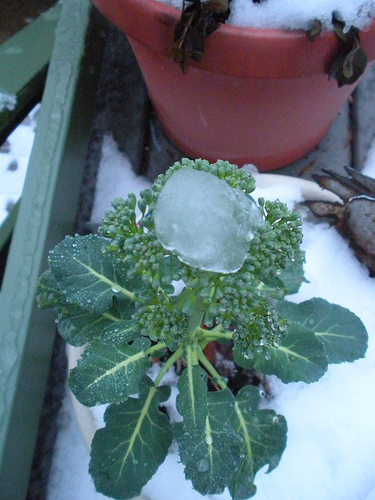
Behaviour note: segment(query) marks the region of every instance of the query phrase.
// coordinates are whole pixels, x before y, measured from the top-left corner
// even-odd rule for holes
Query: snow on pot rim
[[[293,30],[308,30],[314,20],[318,20],[322,25],[323,30],[332,31],[332,13],[337,12],[348,27],[352,25],[360,29],[365,28],[375,16],[375,2],[363,0],[306,0],[302,2],[297,2],[293,0],[262,0],[258,3],[246,0],[231,0],[230,7],[230,15],[225,24],[263,28],[271,28]],[[159,0],[168,5],[172,5],[179,10],[183,9],[183,0]]]
[[[339,49],[339,42],[333,32],[325,32],[312,42],[308,40],[305,31],[268,28],[255,28],[222,24],[220,28],[205,39],[205,55],[200,63],[191,62],[191,66],[218,73],[244,77],[265,78],[282,78],[286,76],[294,78],[326,73],[333,57]],[[170,58],[174,29],[181,15],[179,9],[155,0],[92,0],[93,4],[115,25],[133,39],[144,46],[151,46],[152,50]],[[375,34],[375,19],[360,35],[362,46],[367,54],[369,63],[375,59],[375,45],[371,42]],[[237,39],[238,50],[233,54],[233,42]],[[291,53],[297,54],[295,58],[290,57]],[[214,57],[216,52],[220,57]]]

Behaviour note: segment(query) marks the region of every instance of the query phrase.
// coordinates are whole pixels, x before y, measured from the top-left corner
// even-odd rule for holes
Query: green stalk
[[[198,296],[196,300],[195,306],[193,312],[188,318],[188,331],[189,333],[197,331],[198,326],[199,328],[201,324],[204,316],[205,311],[203,305],[204,300],[202,297]]]
[[[187,365],[191,367],[198,364],[197,350],[194,346],[193,350],[191,346],[187,346],[186,350],[187,354]]]
[[[217,380],[217,382],[221,389],[227,389],[227,386],[223,379],[206,357],[203,352],[201,348],[199,348],[198,353],[198,358],[201,363],[210,375]]]
[[[211,330],[206,330],[200,327],[197,328],[198,333],[199,331],[199,336],[211,341],[219,339],[224,339],[231,340],[234,332],[227,332],[223,330],[221,325],[218,326]]]
[[[158,387],[163,377],[168,370],[177,360],[183,353],[183,348],[179,347],[174,353],[166,362],[160,371],[154,382],[155,387]]]
[[[167,346],[164,342],[160,342],[156,344],[155,344],[145,351],[145,355],[147,356],[153,353],[154,352],[161,350],[167,347]]]

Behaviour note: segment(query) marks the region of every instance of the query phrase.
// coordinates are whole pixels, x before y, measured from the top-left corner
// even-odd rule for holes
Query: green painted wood
[[[36,20],[5,42],[0,45],[0,143],[4,142],[7,136],[26,115],[35,104],[40,101],[43,91],[48,65],[55,39],[55,32],[61,11],[61,4],[57,5],[44,13]]]
[[[16,222],[19,208],[20,201],[18,200],[14,205],[9,213],[0,226],[0,250],[2,250],[5,245],[8,241],[12,233],[14,226]]]
[[[48,251],[68,233],[73,233],[88,141],[89,130],[105,38],[98,36],[98,22],[88,0],[64,0],[42,104],[34,146],[30,160],[22,199],[9,253],[0,299],[0,499],[5,500],[15,500],[25,498],[37,432],[55,331],[54,315],[38,310],[35,300],[35,290],[37,279],[46,267]]]
[[[55,39],[55,32],[62,7],[59,4],[43,14],[35,21],[5,42],[0,45],[0,145],[4,142],[8,136],[42,98],[49,63]],[[0,226],[0,250],[3,248],[11,234],[17,217],[18,207],[18,202],[13,208],[6,219]]]

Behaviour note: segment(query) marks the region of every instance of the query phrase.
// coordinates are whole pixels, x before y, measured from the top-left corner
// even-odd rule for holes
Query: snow
[[[375,178],[375,141],[373,141],[373,143],[367,155],[367,157],[363,167],[362,172],[365,175]]]
[[[17,102],[17,99],[15,95],[6,93],[0,92],[0,111],[5,110],[3,109],[13,110]]]
[[[347,27],[354,25],[361,29],[367,26],[375,14],[375,3],[371,1],[355,0],[305,0],[303,3],[295,0],[270,0],[266,1],[261,4],[255,4],[251,1],[247,0],[234,0],[231,10],[231,15],[229,19],[229,23],[241,26],[250,26],[266,28],[276,28],[302,29],[306,30],[310,28],[313,20],[319,19],[326,29],[330,29],[332,20],[332,13],[337,10],[346,23]]]
[[[0,176],[1,180],[0,199],[0,224],[4,221],[12,207],[18,200],[21,194],[27,169],[28,162],[34,140],[38,111],[40,106],[38,105],[32,111],[22,124],[17,127],[12,134],[8,137],[6,145],[1,148],[0,153]],[[1,95],[0,97],[0,108],[1,106]]]
[[[151,186],[148,180],[142,176],[137,176],[133,171],[130,163],[127,157],[120,152],[112,136],[107,134],[103,139],[101,164],[98,174],[96,186],[96,194],[92,211],[91,218],[92,222],[99,223],[105,212],[111,209],[111,202],[117,197],[124,197],[124,186],[128,186],[128,190],[134,192],[138,200],[139,192]],[[141,213],[138,210],[138,217]]]
[[[235,191],[216,177],[206,172],[183,168],[175,173],[166,183],[157,201],[155,209],[155,227],[156,233],[162,245],[168,250],[176,252],[181,261],[194,267],[199,267],[208,271],[228,273],[234,272],[241,268],[255,230],[263,221],[261,213],[253,199],[247,196],[240,190]]]
[[[375,15],[375,2],[370,0],[306,0],[302,2],[295,0],[263,0],[258,5],[249,0],[232,0],[230,5],[231,13],[227,23],[240,26],[249,26],[263,28],[309,29],[316,18],[322,22],[325,29],[332,29],[332,13],[335,11],[339,12],[342,18],[346,23],[347,27],[354,25],[360,29],[364,29],[368,26]],[[161,0],[166,3],[175,7],[181,10],[182,6],[182,0]]]
[[[303,284],[299,293],[289,300],[304,301],[316,295],[349,308],[361,318],[368,330],[370,339],[366,358],[355,362],[330,366],[326,375],[318,382],[313,384],[295,383],[284,385],[275,377],[271,377],[271,386],[274,397],[270,402],[264,401],[263,406],[272,408],[286,417],[288,424],[288,444],[278,468],[267,476],[265,467],[258,473],[255,480],[258,490],[255,500],[317,500],[375,500],[375,481],[373,473],[375,458],[375,436],[374,427],[375,403],[375,310],[374,306],[375,280],[370,278],[367,269],[357,261],[347,244],[335,230],[326,223],[313,223],[308,212],[304,212],[304,248],[306,252],[306,278],[311,282]],[[60,418],[62,426],[57,441],[47,500],[75,500],[79,498],[94,500],[105,498],[96,492],[87,471],[89,458],[72,413],[70,398],[68,392]],[[179,463],[174,443],[170,453],[158,472],[142,491],[151,500],[230,500],[229,494],[203,497],[194,491],[183,476],[183,465]],[[136,191],[148,184],[146,180],[135,177],[125,156],[119,152],[112,138],[107,138],[103,145],[100,178],[105,179],[106,187],[100,186],[99,198],[105,189],[107,198],[103,208],[108,209],[108,200],[120,194],[124,197],[134,186]],[[301,188],[280,183],[278,187],[256,189],[254,197],[279,198],[292,206],[294,198],[301,199]],[[375,143],[368,156],[364,172],[375,177]],[[98,211],[102,203],[99,199],[95,201]],[[115,158],[121,172],[116,171]],[[174,386],[173,398],[178,390]],[[93,223],[97,221],[95,213]]]

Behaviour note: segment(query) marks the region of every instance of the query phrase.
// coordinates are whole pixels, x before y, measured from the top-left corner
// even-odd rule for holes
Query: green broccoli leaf
[[[101,334],[101,340],[104,344],[113,345],[111,346],[123,345],[123,344],[131,341],[140,336],[140,328],[137,321],[131,319],[127,320],[121,320],[118,322],[113,322],[104,329]]]
[[[76,304],[94,313],[100,314],[108,310],[112,305],[112,300],[114,296],[130,301],[135,301],[134,288],[139,288],[140,280],[135,279],[131,280],[127,277],[127,268],[123,265],[116,262],[114,254],[105,251],[108,244],[107,239],[94,235],[67,237],[50,253],[49,260],[50,268],[60,290],[65,297],[66,302]]]
[[[111,324],[113,322],[106,319],[104,315],[94,315],[80,307],[75,305],[70,305],[64,308],[64,313],[59,314],[57,322],[59,334],[70,344],[76,347],[81,346],[91,341],[100,336],[102,330],[107,324]],[[68,315],[65,314],[69,311]]]
[[[150,345],[150,340],[143,338],[134,340],[132,345],[126,344],[118,347],[105,345],[96,339],[88,345],[76,367],[71,370],[69,378],[69,386],[76,397],[83,405],[90,406],[98,404],[123,402],[129,395],[138,393],[138,383],[145,373],[150,364],[148,356],[145,351]]]
[[[294,294],[298,292],[302,282],[306,282],[304,276],[303,263],[303,259],[296,259],[290,262],[289,266],[285,269],[277,269],[276,276],[278,279],[278,283],[272,283],[266,280],[260,281],[257,287],[264,294],[278,300],[282,300],[287,295]]]
[[[179,379],[178,384],[179,395],[178,396],[176,402],[177,409],[184,418],[184,426],[190,430],[200,430],[204,429],[207,415],[207,373],[198,366],[191,366],[188,362],[188,367],[182,373]]]
[[[172,440],[170,426],[167,416],[159,411],[159,405],[168,399],[171,389],[167,386],[155,387],[149,378],[142,379],[142,389],[138,398],[129,398],[126,402],[116,405],[112,405],[107,409],[104,417],[105,427],[97,431],[91,444],[91,458],[89,469],[94,481],[97,491],[114,498],[123,499],[130,499],[140,494],[142,487],[149,481],[165,458]]]
[[[301,259],[296,259],[293,261],[291,261],[290,265],[285,269],[279,269],[278,276],[284,284],[284,289],[286,295],[294,294],[298,292],[300,287],[303,282],[307,282],[305,278],[304,279],[303,260]]]
[[[328,362],[322,343],[318,340],[314,333],[301,325],[291,324],[279,347],[269,347],[269,359],[266,359],[265,355],[254,352],[253,358],[245,358],[238,346],[234,346],[234,361],[240,366],[247,368],[254,368],[265,374],[273,374],[277,376],[285,383],[301,381],[308,383],[314,382],[320,379],[327,370]]]
[[[203,428],[188,428],[185,421],[181,424],[175,424],[173,430],[179,446],[180,456],[185,468],[185,476],[192,481],[194,488],[202,494],[220,494],[229,483],[240,460],[240,453],[241,439],[232,429],[229,422],[234,410],[234,397],[228,388],[217,392],[208,392],[207,397],[207,413]]]
[[[79,346],[91,341],[102,336],[109,329],[115,330],[120,328],[121,325],[130,318],[134,310],[134,303],[127,301],[118,301],[117,297],[113,297],[113,304],[110,310],[100,313],[93,313],[75,304],[64,303],[65,305],[59,307],[58,328],[60,335],[69,343],[75,346]],[[128,341],[138,337],[134,331],[132,338],[128,338]]]
[[[70,344],[74,346],[80,346],[98,337],[108,329],[112,329],[113,335],[116,329],[119,331],[120,326],[124,327],[122,321],[130,320],[135,309],[134,304],[127,298],[112,296],[112,306],[109,310],[98,313],[90,308],[85,307],[68,301],[65,295],[59,287],[59,284],[52,273],[51,269],[47,269],[39,279],[37,287],[37,299],[39,307],[43,309],[51,308],[55,308],[59,311],[58,320],[58,327],[60,335]],[[135,331],[130,339],[130,333],[127,337],[127,342],[137,337],[137,335]],[[112,342],[116,341],[113,337]]]
[[[314,332],[316,336],[323,344],[329,363],[353,362],[355,360],[364,357],[367,349],[367,345],[368,337],[366,329],[361,320],[353,313],[344,307],[334,304],[332,304],[321,298],[314,298],[296,305],[290,302],[281,302],[277,307],[279,314],[291,321],[302,325]]]
[[[252,386],[246,386],[239,391],[236,398],[235,411],[231,419],[232,427],[242,439],[241,450],[241,462],[233,475],[229,485],[230,492],[234,500],[240,500],[252,497],[256,492],[254,481],[255,475],[264,465],[269,464],[268,472],[272,471],[278,465],[286,445],[287,424],[284,417],[276,414],[273,410],[258,410],[260,398],[257,389]]]
[[[56,308],[60,306],[65,305],[65,301],[63,295],[60,290],[57,282],[52,273],[50,269],[47,269],[40,277],[37,284],[36,297],[38,305],[41,309]]]

